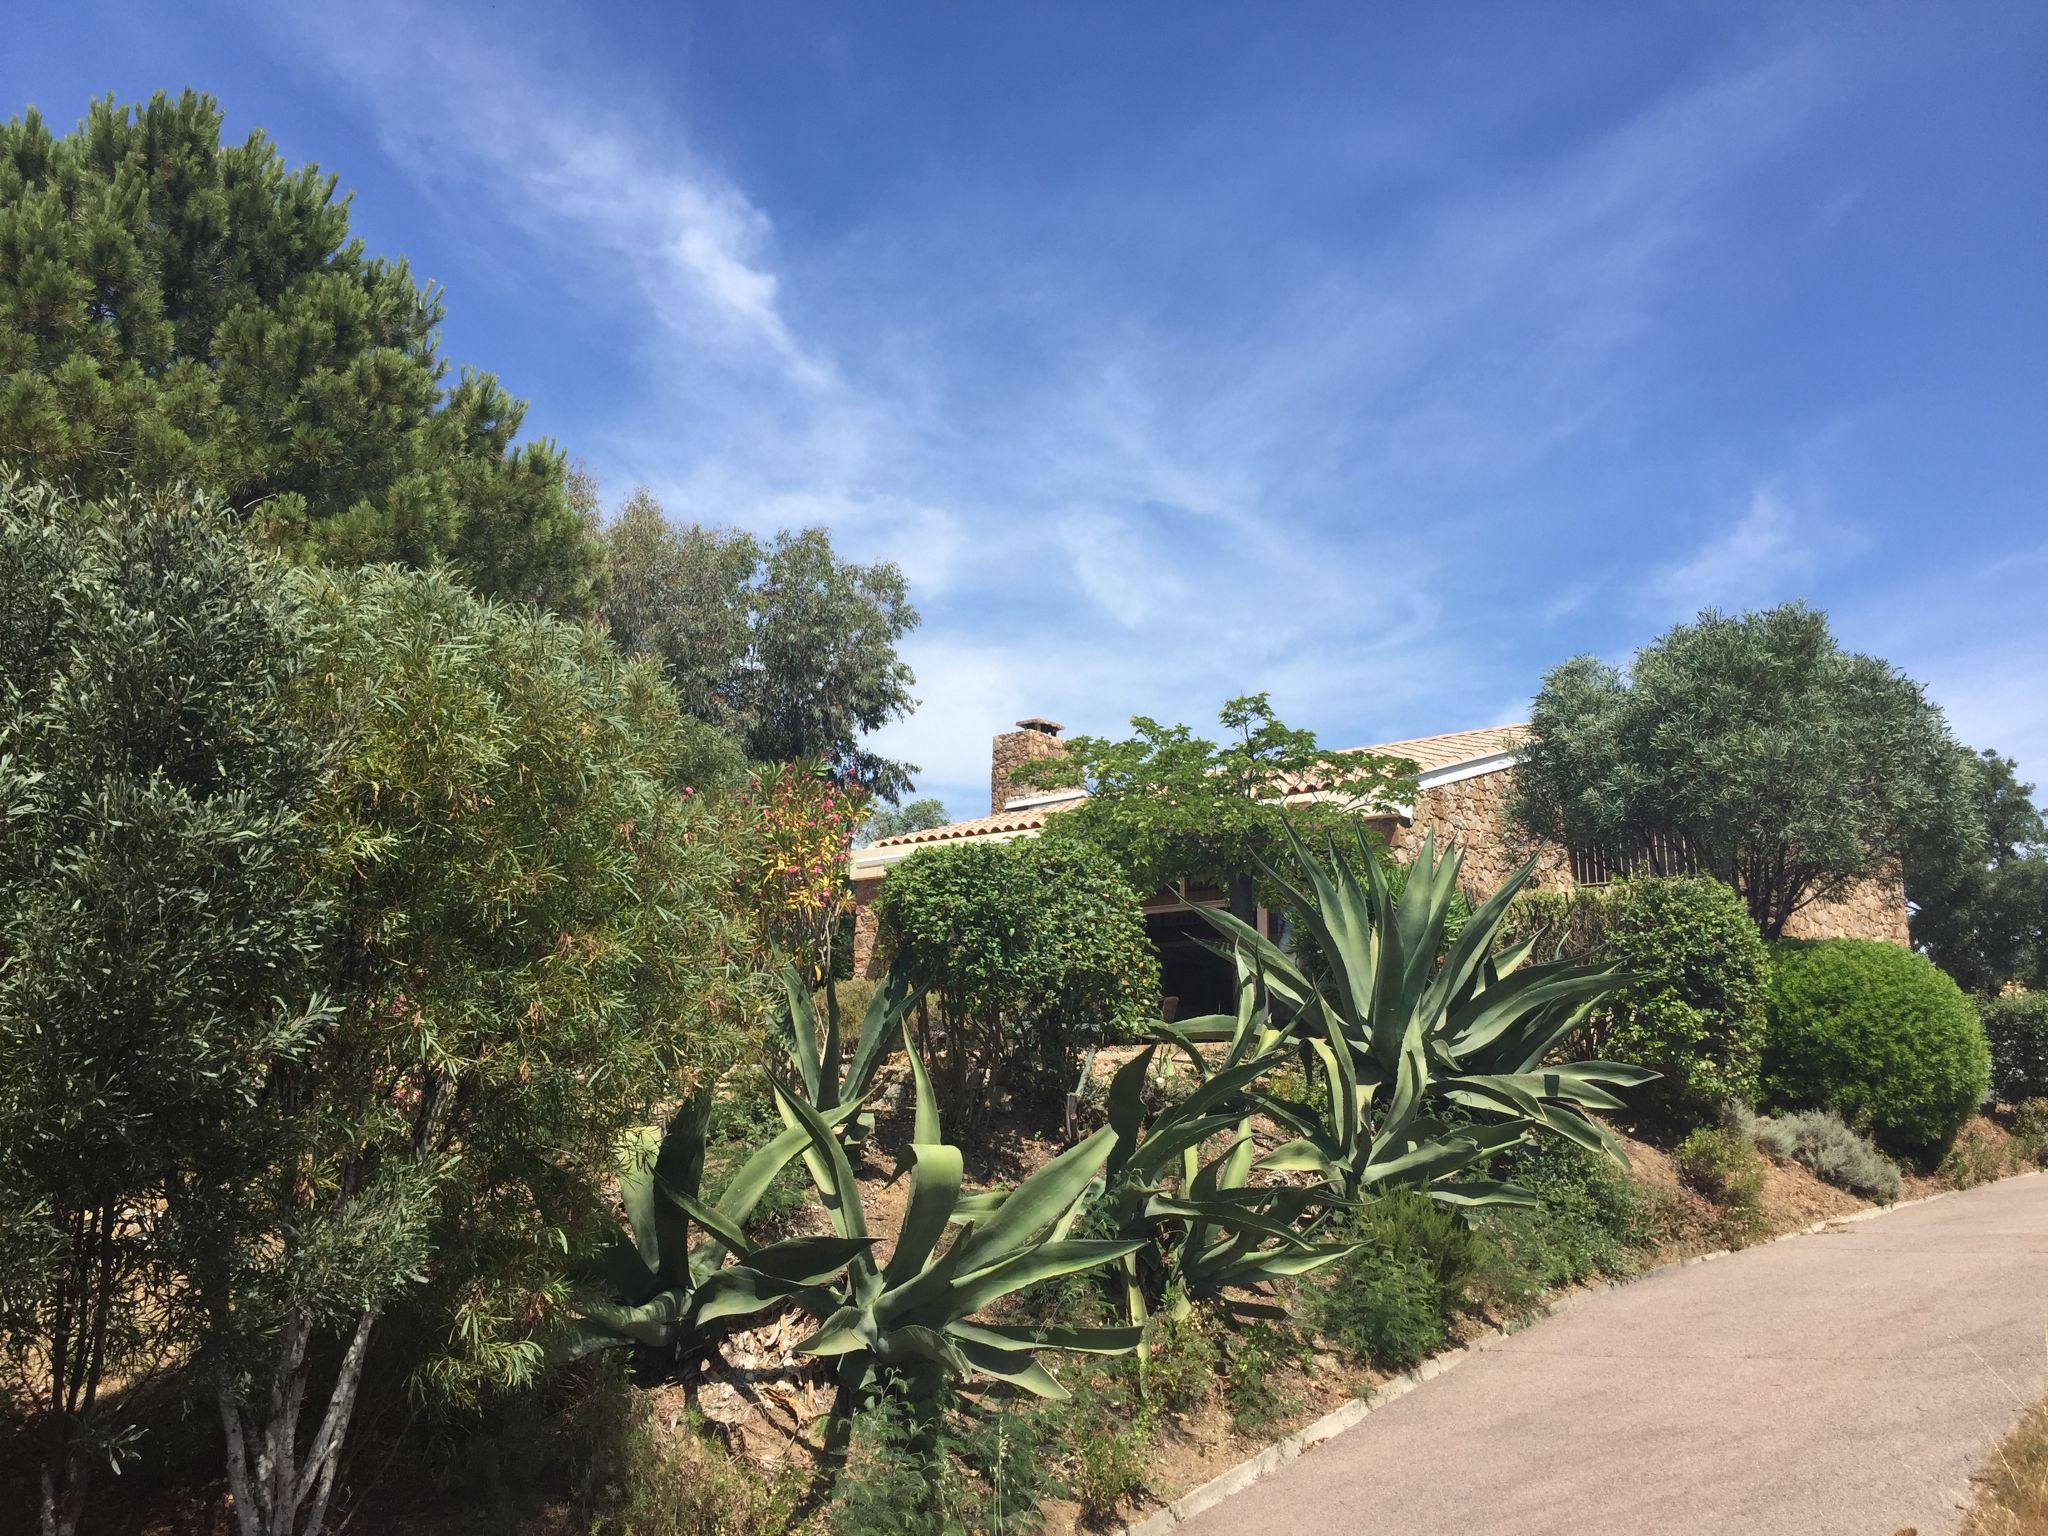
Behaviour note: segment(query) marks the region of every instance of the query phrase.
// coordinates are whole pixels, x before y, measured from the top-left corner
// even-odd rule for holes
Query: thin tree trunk
[[[1248,925],[1255,922],[1257,909],[1252,878],[1245,874],[1233,874],[1229,880],[1227,891],[1229,909],[1232,915]]]
[[[277,1362],[260,1426],[247,1421],[244,1407],[226,1384],[218,1389],[217,1399],[225,1436],[228,1482],[241,1536],[317,1536],[325,1520],[376,1314],[363,1313],[341,1363],[320,1424],[302,1458],[298,1449],[299,1420],[307,1384],[305,1358],[310,1328],[302,1311],[291,1311],[278,1343]],[[251,1442],[259,1448],[251,1465]]]

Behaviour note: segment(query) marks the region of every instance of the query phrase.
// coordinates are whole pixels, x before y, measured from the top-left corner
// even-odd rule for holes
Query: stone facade
[[[1503,769],[1424,789],[1417,794],[1410,823],[1388,822],[1381,829],[1393,857],[1404,863],[1416,856],[1426,835],[1434,834],[1437,849],[1453,841],[1461,852],[1461,886],[1477,902],[1499,888],[1534,851],[1541,854],[1534,885],[1566,889],[1573,882],[1563,849],[1547,844],[1538,849],[1523,845],[1506,811],[1513,770]]]
[[[1832,900],[1812,902],[1792,914],[1785,926],[1786,937],[1800,939],[1856,938],[1882,940],[1905,947],[1910,945],[1907,904],[1901,880],[1895,877],[1861,883]]]
[[[1049,720],[1031,718],[1017,722],[1017,729],[994,736],[992,744],[990,814],[1003,812],[1010,800],[1045,793],[1041,790],[1012,783],[1008,775],[1016,768],[1032,760],[1065,755],[1066,747],[1059,737],[1062,726]]]

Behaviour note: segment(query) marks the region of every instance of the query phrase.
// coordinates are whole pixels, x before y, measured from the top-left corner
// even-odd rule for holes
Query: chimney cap
[[[1064,728],[1063,724],[1041,717],[1028,717],[1015,722],[1019,728],[1038,732],[1050,736],[1057,737]]]

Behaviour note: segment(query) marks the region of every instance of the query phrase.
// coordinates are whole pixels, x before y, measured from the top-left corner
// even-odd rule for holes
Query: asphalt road
[[[1927,1536],[1956,1532],[1971,1496],[1969,1477],[2029,1404],[2048,1394],[2048,1174],[2007,1181],[1700,1265],[1671,1269],[1596,1296],[1486,1350],[1179,1528],[1189,1536],[1695,1536],[1888,1536],[1910,1527]]]

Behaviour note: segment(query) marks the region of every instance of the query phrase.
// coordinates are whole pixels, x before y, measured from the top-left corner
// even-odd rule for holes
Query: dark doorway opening
[[[1197,913],[1184,909],[1149,912],[1145,918],[1147,933],[1161,960],[1161,988],[1165,1017],[1169,1020],[1212,1014],[1230,1014],[1236,1010],[1236,973],[1232,962],[1204,946],[1220,935]]]

